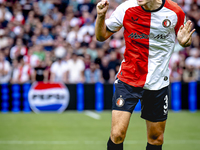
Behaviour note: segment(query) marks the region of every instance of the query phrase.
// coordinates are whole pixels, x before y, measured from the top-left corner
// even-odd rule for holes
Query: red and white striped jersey
[[[122,61],[120,69],[117,76],[120,80],[132,86],[137,87],[142,87],[145,89],[154,90],[158,90],[169,85],[169,67],[168,69],[169,60],[173,52],[175,44],[175,38],[180,26],[184,24],[185,15],[181,8],[174,2],[170,0],[164,0],[161,6],[157,10],[151,11],[146,10],[142,7],[138,5],[136,0],[128,0],[123,3],[117,7],[110,17],[111,18],[106,19],[106,26],[110,31],[115,32],[124,27],[124,36],[126,47],[124,54],[124,60]]]

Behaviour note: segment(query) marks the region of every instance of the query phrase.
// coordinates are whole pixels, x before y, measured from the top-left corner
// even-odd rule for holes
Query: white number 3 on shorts
[[[164,99],[165,103],[163,107],[164,109],[164,115],[166,115],[168,111],[168,96],[166,95]]]

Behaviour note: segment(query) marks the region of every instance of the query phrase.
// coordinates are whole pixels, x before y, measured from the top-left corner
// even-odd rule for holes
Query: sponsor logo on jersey
[[[125,103],[124,98],[123,100],[122,95],[120,95],[120,97],[116,100],[116,104],[118,107],[122,107]]]
[[[155,35],[151,33],[152,34],[147,35],[143,33],[142,34],[132,33],[128,36],[128,37],[132,39],[150,39],[148,38],[155,39],[165,39],[171,34],[169,33],[165,35],[163,34],[159,34]]]
[[[162,23],[163,27],[167,28],[170,27],[171,23],[172,22],[168,19],[165,19]]]
[[[60,83],[43,83],[37,82],[33,84],[30,90],[28,95],[28,99],[30,104],[30,106],[34,112],[38,113],[41,112],[63,112],[67,107],[69,103],[69,93],[68,89],[64,84]]]
[[[135,22],[136,20],[137,22],[139,18],[134,19],[132,16],[131,19]]]

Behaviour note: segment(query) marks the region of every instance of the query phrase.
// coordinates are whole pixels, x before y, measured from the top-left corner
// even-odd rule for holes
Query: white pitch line
[[[166,140],[165,139],[164,144],[200,144],[200,140]],[[139,141],[136,140],[134,141],[125,141],[125,144],[143,144],[147,141],[141,141],[137,140]]]
[[[37,144],[41,144],[44,145],[42,144],[46,145],[48,144],[49,145],[61,145],[74,144],[78,144],[78,141],[0,141],[0,144],[11,144],[16,145],[14,144],[18,145],[27,144],[25,145]]]
[[[65,145],[74,144],[72,145],[81,144],[85,144],[87,145],[98,144],[96,145],[101,144],[99,145],[103,144],[106,144],[106,141],[0,141],[0,145],[6,144],[9,145],[32,145],[36,144],[45,145]],[[163,143],[168,144],[196,144],[200,145],[200,140],[167,140]],[[142,144],[146,144],[146,141],[140,140],[133,140],[129,141],[125,141],[125,144],[132,145]]]
[[[85,116],[86,115],[94,119],[100,120],[99,119],[101,118],[99,114],[98,116],[98,114],[91,111],[86,110],[85,112]]]

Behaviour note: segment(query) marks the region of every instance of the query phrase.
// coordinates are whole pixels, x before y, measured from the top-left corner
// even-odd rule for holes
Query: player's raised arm
[[[179,30],[177,36],[178,41],[181,46],[186,47],[191,45],[192,41],[192,34],[193,34],[195,30],[194,28],[191,32],[192,24],[192,23],[189,19],[186,24],[184,26],[182,25]]]
[[[105,18],[107,10],[108,10],[109,4],[108,0],[104,0],[100,1],[97,5],[96,10],[97,8],[97,17],[96,21],[95,30],[96,39],[99,41],[104,41],[110,37],[113,33],[114,32],[109,32],[111,31],[107,30],[105,22]]]

